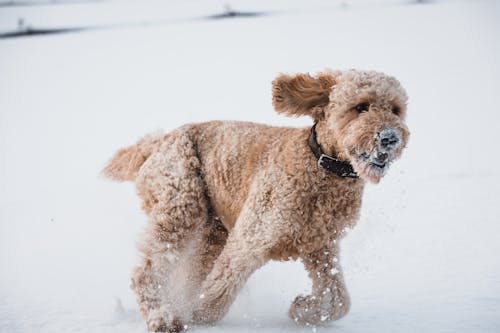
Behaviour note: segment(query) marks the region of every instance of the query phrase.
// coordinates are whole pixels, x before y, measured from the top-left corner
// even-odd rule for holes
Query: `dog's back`
[[[259,170],[269,170],[268,164],[284,163],[283,167],[291,165],[287,161],[294,153],[289,150],[291,144],[296,146],[301,140],[305,146],[304,130],[291,128],[269,126],[250,122],[230,121],[213,121],[201,123],[188,124],[164,135],[158,134],[149,134],[139,140],[136,144],[119,150],[105,167],[103,173],[106,177],[116,180],[135,181],[139,174],[149,171],[140,169],[152,154],[163,154],[160,150],[167,151],[172,137],[181,136],[187,137],[187,143],[192,145],[200,164],[200,174],[206,185],[207,191],[215,210],[227,227],[232,228],[247,197],[252,181]]]

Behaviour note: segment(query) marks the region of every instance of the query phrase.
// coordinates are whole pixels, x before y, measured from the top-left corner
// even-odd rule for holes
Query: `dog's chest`
[[[273,254],[274,259],[285,260],[298,257],[303,253],[309,253],[331,244],[333,240],[341,238],[346,228],[352,228],[358,219],[361,205],[361,200],[363,187],[361,182],[351,181],[346,184],[343,183],[326,186],[318,186],[314,188],[306,195],[297,191],[301,199],[296,201],[297,205],[295,209],[296,214],[292,221],[293,226],[290,231],[284,234],[282,239]]]
[[[329,189],[320,191],[316,193],[312,193],[311,198],[303,204],[309,208],[309,219],[303,225],[303,230],[302,234],[306,237],[310,234],[314,235],[312,241],[316,240],[316,234],[321,233],[327,238],[337,238],[346,227],[352,227],[358,219],[361,202],[362,191],[358,187],[336,186]]]

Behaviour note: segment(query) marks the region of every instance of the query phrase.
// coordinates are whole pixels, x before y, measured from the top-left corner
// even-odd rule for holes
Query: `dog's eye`
[[[363,112],[367,112],[369,109],[369,105],[370,107],[369,103],[361,103],[357,105],[356,105],[355,109],[359,112],[361,113]]]
[[[392,109],[392,113],[396,115],[399,115],[401,110],[400,109],[399,107],[395,106],[393,106]]]

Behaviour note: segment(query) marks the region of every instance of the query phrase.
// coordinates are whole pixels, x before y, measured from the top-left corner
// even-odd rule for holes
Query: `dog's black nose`
[[[381,146],[385,148],[388,148],[396,146],[399,142],[400,141],[399,136],[395,130],[389,129],[385,129],[379,133],[378,138]]]

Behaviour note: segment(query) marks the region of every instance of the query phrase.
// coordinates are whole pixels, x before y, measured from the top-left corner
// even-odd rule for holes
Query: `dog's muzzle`
[[[379,146],[381,151],[388,151],[397,148],[401,143],[401,134],[397,131],[393,129],[384,129],[376,135],[377,142]],[[383,154],[378,154],[381,155],[385,155]]]

